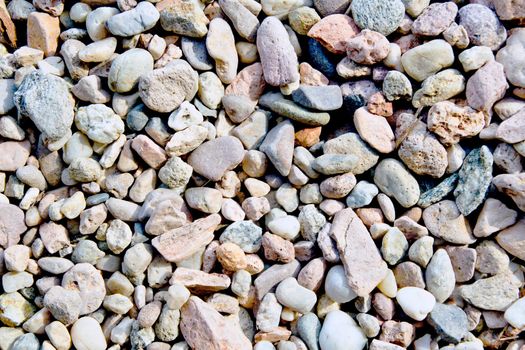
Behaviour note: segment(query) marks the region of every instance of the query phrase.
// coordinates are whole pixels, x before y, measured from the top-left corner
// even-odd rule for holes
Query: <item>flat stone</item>
[[[459,171],[458,185],[454,191],[454,195],[459,211],[464,215],[468,215],[474,211],[484,200],[489,186],[492,180],[492,171],[493,157],[490,151],[485,145],[480,148],[472,151],[465,158],[463,165]]]
[[[292,97],[295,102],[305,107],[323,111],[338,110],[343,104],[341,92],[338,86],[331,85],[325,86],[314,86],[302,85],[292,93]]]
[[[419,207],[426,208],[442,200],[456,188],[458,180],[458,174],[454,173],[442,181],[434,187],[422,193],[421,194],[417,204]]]
[[[479,111],[490,112],[495,102],[503,98],[508,87],[508,84],[504,72],[504,66],[495,61],[489,61],[474,73],[467,82],[466,91],[467,102],[469,106]]]
[[[221,9],[231,21],[237,32],[242,37],[251,42],[253,42],[255,39],[259,25],[259,21],[256,15],[251,12],[244,4],[237,0],[220,0],[219,3]]]
[[[516,28],[516,31],[512,31],[511,35],[507,40],[505,46],[499,50],[496,56],[496,60],[504,66],[507,78],[511,84],[520,87],[525,87],[525,77],[522,71],[525,66],[525,62],[522,58],[525,51],[525,31],[521,28]],[[501,3],[508,3],[506,0]]]
[[[247,350],[252,348],[251,342],[246,337],[239,326],[235,323],[230,321],[223,316],[209,305],[196,296],[192,296],[188,301],[181,309],[181,317],[180,328],[186,342],[193,348],[199,348],[216,349],[225,348],[232,349]]]
[[[473,232],[476,237],[486,237],[496,232],[504,229],[516,223],[517,217],[517,212],[509,208],[497,199],[487,198],[477,219],[475,228],[474,228]]]
[[[198,270],[191,269],[183,267],[177,267],[169,281],[170,285],[179,284],[187,288],[194,293],[205,293],[214,292],[226,289],[230,286],[231,282],[230,278],[227,275],[215,273],[208,273]]]
[[[194,171],[207,178],[214,181],[218,181],[223,176],[225,172],[233,169],[242,162],[244,155],[244,149],[242,144],[237,138],[230,136],[223,136],[216,139],[203,143],[191,153],[187,160],[189,165],[193,167]]]
[[[350,288],[359,296],[363,296],[367,295],[383,280],[387,273],[387,267],[373,241],[368,231],[362,222],[352,209],[348,208],[338,212],[334,217],[329,235],[335,240],[343,263]]]
[[[279,93],[267,93],[260,98],[260,105],[269,109],[274,112],[306,125],[317,126],[324,125],[328,123],[330,119],[330,115],[325,112],[313,112],[291,101],[286,99]]]
[[[285,28],[281,22],[275,17],[268,17],[263,20],[257,32],[257,46],[262,66],[265,81],[272,86],[282,86],[299,81],[298,64],[297,55],[295,52]]]
[[[462,309],[455,305],[437,303],[429,315],[429,322],[440,336],[442,336],[444,340],[457,344],[468,334],[468,323],[467,316]]]
[[[358,161],[353,168],[349,171],[356,175],[363,173],[375,165],[379,158],[376,152],[371,148],[355,133],[345,133],[345,134],[327,141],[323,146],[323,152],[326,154],[344,154],[355,155],[358,159]]]
[[[46,56],[54,56],[58,46],[58,40],[60,33],[60,23],[58,18],[49,14],[35,11],[29,14],[27,18],[27,42],[28,46],[37,49],[42,50]]]
[[[165,259],[171,262],[179,262],[188,258],[198,251],[213,240],[214,236],[213,234],[221,219],[218,214],[213,214],[205,218],[199,219],[187,225],[174,229],[155,238],[152,241],[153,246],[160,252]]]
[[[521,298],[516,301],[505,311],[504,316],[505,320],[516,329],[522,329],[525,325],[525,321],[523,316],[525,313],[525,298]]]
[[[300,267],[300,263],[296,260],[286,264],[275,264],[271,266],[258,275],[254,282],[256,293],[258,300],[261,300],[271,289],[282,281],[289,277],[295,276],[299,273]]]
[[[113,60],[108,74],[108,86],[113,92],[124,93],[131,91],[138,83],[141,76],[153,70],[153,58],[149,52],[143,49],[134,48],[126,51]],[[140,66],[140,70],[136,68]]]
[[[513,275],[508,272],[506,272],[487,278],[480,279],[472,284],[462,286],[460,290],[461,297],[474,306],[485,310],[504,311],[519,297],[519,292],[518,288],[520,284]]]
[[[35,307],[24,298],[21,294],[17,292],[11,293],[3,293],[0,297],[0,320],[4,324],[9,327],[16,327],[20,325],[32,316],[36,312]]]
[[[90,317],[84,317],[77,320],[71,329],[71,339],[76,349],[81,350],[102,350],[107,348],[106,339],[99,323],[94,318]]]
[[[181,42],[181,48],[185,58],[191,66],[195,69],[205,71],[213,69],[213,63],[207,52],[206,45],[205,41],[191,38],[183,36]]]
[[[382,153],[391,153],[395,148],[395,139],[393,131],[387,121],[384,117],[372,114],[366,108],[362,107],[355,111],[354,116],[354,123],[359,134],[363,140],[364,140],[374,148]]]

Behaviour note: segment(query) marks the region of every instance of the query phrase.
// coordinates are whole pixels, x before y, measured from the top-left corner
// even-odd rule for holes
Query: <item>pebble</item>
[[[336,265],[331,268],[327,273],[324,286],[326,294],[334,301],[338,303],[346,303],[356,298],[357,296],[348,284],[344,268],[342,265]]]
[[[384,260],[391,265],[396,265],[406,253],[408,250],[409,245],[407,240],[404,235],[399,229],[395,228],[390,228],[382,238],[381,251]]]
[[[482,273],[493,275],[499,273],[504,272],[508,269],[509,263],[509,258],[505,251],[497,244],[492,241],[482,241],[476,248],[477,255],[476,266],[476,270]]]
[[[221,81],[226,84],[232,83],[236,75],[238,64],[238,56],[236,50],[234,37],[231,29],[228,23],[224,20],[220,18],[214,18],[209,25],[209,31],[206,38],[206,46],[208,53],[215,61],[217,74]]]
[[[441,39],[435,39],[419,46],[412,48],[404,53],[401,58],[401,61],[404,69],[408,75],[417,81],[420,82],[444,68],[451,66],[454,61],[454,56],[452,48],[447,42]]]
[[[348,207],[353,208],[359,208],[370,204],[379,191],[376,185],[363,180],[358,182],[352,190],[350,194],[346,199],[346,203]]]
[[[386,2],[378,1],[371,1],[359,0],[357,1],[352,1],[351,6],[352,15],[356,24],[362,29],[369,29],[380,33],[386,36],[395,31],[400,25],[403,19],[404,13],[404,6],[402,0],[390,0]]]
[[[447,2],[443,3],[435,3],[430,5],[423,10],[421,14],[417,17],[412,26],[412,33],[423,36],[437,36],[446,30],[454,20],[458,12],[458,8],[456,4],[452,2]]]
[[[454,69],[446,69],[425,79],[420,89],[415,92],[413,97],[412,104],[417,108],[424,106],[432,106],[441,101],[444,101],[453,97],[459,94],[465,90],[465,79],[459,71]]]
[[[436,298],[437,302],[441,303],[447,300],[453,292],[455,285],[455,276],[451,261],[446,251],[442,249],[438,249],[434,254],[432,258],[426,267],[425,279],[427,290],[431,292]]]
[[[523,316],[525,309],[525,298],[520,298],[505,310],[504,317],[506,321],[516,329],[522,329],[525,325],[525,320]]]
[[[455,202],[448,200],[443,200],[426,208],[423,212],[423,220],[425,225],[431,234],[448,242],[458,244],[468,244],[473,243],[475,239],[472,234],[470,227],[466,221],[465,217],[460,212]]]
[[[244,155],[244,149],[242,143],[237,139],[231,136],[224,136],[204,143],[192,152],[188,159],[188,164],[192,167],[194,171],[211,180],[217,181],[223,176],[226,171],[231,170],[241,163]],[[221,159],[221,162],[213,162],[217,159]]]
[[[131,91],[138,83],[141,76],[153,70],[153,59],[150,53],[145,50],[136,48],[126,51],[125,53],[121,54],[111,63],[111,67],[108,74],[108,85],[111,90],[118,93],[125,93]],[[136,68],[140,66],[140,70]]]
[[[297,69],[298,63],[296,54],[283,25],[276,17],[267,17],[261,24],[257,32],[257,45],[264,75],[264,79],[269,85],[276,86],[284,86],[299,81],[299,74]]]
[[[493,198],[488,198],[485,202],[483,207],[479,215],[473,232],[476,237],[486,237],[496,232],[506,228],[514,224],[517,218],[517,213],[498,200]]]
[[[242,248],[243,251],[247,253],[254,253],[258,251],[261,246],[262,242],[262,229],[251,221],[239,221],[231,224],[224,230],[219,239],[221,243],[230,242],[235,244]]]
[[[485,145],[480,148],[471,151],[465,159],[463,165],[459,171],[458,185],[454,191],[454,194],[459,211],[464,215],[468,215],[474,211],[482,202],[485,198],[487,190],[492,180],[492,171],[493,157],[490,151]]]
[[[388,72],[383,81],[382,88],[386,98],[390,101],[395,101],[401,99],[410,99],[413,93],[412,86],[409,80],[403,73],[393,70]]]
[[[269,108],[272,111],[296,121],[304,124],[313,126],[326,125],[330,120],[330,114],[323,112],[313,112],[284,98],[280,93],[267,93],[260,100],[261,106]],[[303,102],[306,104],[310,104],[312,102]]]
[[[206,35],[208,29],[206,26],[209,22],[202,9],[198,4],[191,1],[186,1],[164,0],[157,3],[156,8],[160,15],[160,24],[165,31],[172,32],[179,35],[200,38]]]
[[[289,173],[291,168],[293,156],[294,132],[293,125],[289,122],[283,122],[271,129],[266,136],[263,142],[259,147],[260,151],[264,152],[280,174],[286,177]]]
[[[515,224],[503,230],[496,236],[496,240],[498,244],[510,254],[519,258],[521,260],[524,256],[522,249],[522,247],[525,241],[525,236],[522,230],[525,223],[522,219]]]
[[[460,290],[461,297],[474,306],[486,310],[503,311],[507,309],[514,301],[518,299],[519,295],[517,286],[519,285],[515,277],[507,272],[490,277],[479,279],[472,284],[462,286]]]
[[[496,56],[496,60],[504,66],[506,76],[509,82],[515,86],[521,87],[525,87],[525,76],[521,72],[524,62],[515,58],[520,57],[524,49],[525,38],[524,31],[519,29],[515,32],[512,32],[506,42],[505,46],[499,50]]]
[[[26,76],[17,90],[14,95],[15,104],[20,113],[30,118],[38,129],[44,136],[48,143],[59,142],[64,142],[63,139],[69,134],[74,115],[73,107],[74,107],[73,99],[66,82],[62,79],[53,75],[45,74],[35,71]]]
[[[160,17],[159,13],[153,4],[146,2],[140,2],[137,6],[130,10],[122,12],[113,16],[106,21],[106,26],[109,32],[114,35],[127,37],[142,33],[154,27]]]
[[[44,297],[43,304],[50,311],[54,318],[67,325],[74,323],[78,318],[81,311],[82,301],[80,295],[77,291],[69,290],[59,286],[54,286],[48,290]]]
[[[118,138],[124,131],[124,124],[122,120],[118,115],[114,113],[112,109],[102,104],[92,104],[92,105],[78,108],[75,118],[75,124],[77,128],[89,137],[93,141],[104,144],[108,144],[118,139]]]
[[[433,295],[427,291],[421,288],[413,287],[405,287],[397,291],[396,300],[399,304],[404,312],[409,316],[415,320],[420,321],[424,320],[427,316],[433,309],[436,304],[436,301]]]
[[[504,69],[502,65],[495,61],[489,61],[474,73],[467,81],[466,90],[467,102],[469,106],[479,111],[483,111],[488,112],[496,102],[503,97],[508,86],[504,73]]]
[[[359,64],[368,65],[372,65],[382,61],[388,56],[390,49],[388,39],[380,33],[369,29],[365,29],[349,39],[346,43],[346,49],[348,57],[353,61]]]
[[[406,170],[402,164],[394,159],[385,159],[378,164],[374,177],[374,183],[387,195],[394,197],[402,207],[408,208],[414,205],[418,201],[420,193],[418,184],[414,177]]]
[[[429,316],[429,322],[434,328],[438,334],[442,336],[445,341],[454,343],[458,343],[467,335],[468,329],[468,323],[467,316],[462,309],[454,305],[436,303]]]
[[[335,86],[315,86],[301,85],[298,89],[293,92],[292,96],[295,102],[305,107],[323,111],[338,110],[342,105],[343,101],[339,87]]]
[[[359,27],[357,26],[352,18],[343,14],[333,14],[318,20],[310,29],[306,34],[310,37],[315,39],[321,43],[326,49],[333,53],[338,54],[346,53],[348,40],[356,36],[360,31]]]
[[[487,46],[494,50],[498,49],[508,36],[505,27],[500,22],[495,13],[485,6],[480,4],[469,4],[459,9],[459,24],[465,28],[473,45],[482,46]]]
[[[317,298],[314,292],[299,285],[296,279],[290,276],[278,284],[276,291],[276,296],[279,303],[295,311],[302,313],[307,313],[312,309],[317,301]]]
[[[357,324],[347,313],[339,310],[334,310],[329,312],[326,316],[319,335],[319,343],[321,350],[340,350],[344,349],[355,350],[360,350],[364,348],[367,343],[367,339],[365,334],[361,328]]]
[[[255,13],[254,15],[244,4],[239,1],[235,0],[221,0],[219,3],[221,9],[232,22],[233,25],[240,36],[250,41],[254,41],[259,25],[259,21]]]
[[[74,323],[71,329],[71,338],[74,345],[76,349],[81,350],[102,350],[107,348],[106,340],[102,330],[98,322],[94,318],[90,317],[82,317]]]
[[[116,49],[117,44],[117,40],[113,37],[109,37],[92,43],[86,46],[79,51],[78,54],[79,59],[85,62],[103,62],[110,59]]]
[[[525,140],[525,135],[521,132],[522,126],[525,122],[525,112],[518,112],[502,122],[498,127],[496,131],[496,137],[502,140],[507,143],[511,144],[520,142]]]

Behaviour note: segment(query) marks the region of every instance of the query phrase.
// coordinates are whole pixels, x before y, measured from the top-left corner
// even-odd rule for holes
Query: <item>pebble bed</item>
[[[0,4],[0,350],[247,350],[439,350],[525,349],[525,169],[525,0],[461,0],[441,2],[426,0],[11,0]]]

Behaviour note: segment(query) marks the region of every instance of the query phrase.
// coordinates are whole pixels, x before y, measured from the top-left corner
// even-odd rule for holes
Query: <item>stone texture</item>
[[[351,17],[343,14],[333,14],[323,18],[311,27],[307,34],[308,36],[317,40],[329,51],[336,54],[342,54],[346,52],[346,41],[358,34],[360,30]]]

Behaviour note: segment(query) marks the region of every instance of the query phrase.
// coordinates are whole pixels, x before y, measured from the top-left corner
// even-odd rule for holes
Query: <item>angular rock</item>
[[[461,297],[474,306],[485,310],[504,311],[519,297],[519,290],[518,288],[520,284],[512,274],[508,272],[505,272],[492,277],[480,279],[472,284],[462,286],[460,290]]]
[[[493,107],[494,103],[503,98],[508,87],[508,84],[504,72],[504,67],[499,63],[495,61],[490,61],[475,72],[467,82],[466,91],[467,102],[470,107],[477,110],[489,113]]]
[[[450,200],[444,200],[426,208],[423,212],[423,218],[425,225],[434,236],[441,238],[451,243],[460,244],[468,244],[472,243],[476,240],[472,235],[470,227],[465,217],[461,213],[454,202]]]
[[[502,230],[516,223],[517,219],[517,212],[509,208],[503,203],[496,199],[492,198],[487,198],[477,219],[473,232],[476,237],[485,237],[489,236],[495,232]]]
[[[434,328],[438,334],[442,336],[444,340],[457,344],[468,334],[468,323],[467,316],[462,309],[455,305],[437,303],[429,315],[429,322]]]
[[[360,30],[351,17],[343,14],[333,14],[323,18],[311,27],[307,34],[308,36],[317,40],[328,50],[333,53],[338,54],[346,53],[346,41],[358,34]]]
[[[512,226],[503,230],[496,236],[496,240],[498,244],[510,254],[522,260],[525,260],[525,229],[525,220],[522,219]]]
[[[342,99],[341,92],[338,86],[329,85],[327,86],[314,86],[302,85],[292,93],[293,100],[297,103],[305,107],[318,110],[325,111],[337,110],[341,107],[343,102]]]
[[[294,126],[288,121],[280,123],[269,131],[261,145],[259,146],[259,150],[265,153],[279,173],[284,176],[288,176],[292,165],[294,146]]]

